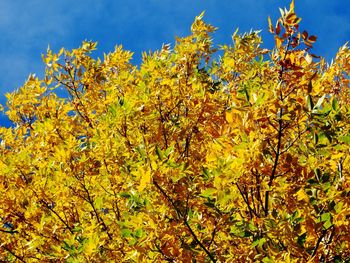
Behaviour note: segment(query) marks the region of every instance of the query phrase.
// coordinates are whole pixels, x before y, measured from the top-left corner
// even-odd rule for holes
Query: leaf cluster
[[[300,18],[295,14],[293,1],[288,9],[283,9],[274,27],[269,18],[269,28],[275,39],[275,47],[270,50],[264,48],[258,31],[241,34],[236,31],[232,37],[232,43],[215,48],[211,36],[216,29],[203,21],[203,13],[194,20],[189,37],[177,38],[175,46],[165,45],[158,51],[144,54],[139,68],[131,64],[132,53],[118,46],[100,60],[91,56],[97,43],[86,41],[79,48],[71,50],[61,49],[57,54],[49,49],[43,57],[47,72],[42,80],[32,75],[19,90],[7,95],[7,114],[15,126],[0,129],[0,260],[10,262],[47,262],[51,261],[78,262],[256,262],[346,262],[350,253],[349,225],[350,209],[350,105],[349,100],[350,50],[346,44],[341,48],[332,64],[310,53],[316,37],[299,31]]]

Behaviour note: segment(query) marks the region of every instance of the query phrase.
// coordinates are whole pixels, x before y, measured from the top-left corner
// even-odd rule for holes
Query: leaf
[[[285,13],[283,9],[281,8],[279,8],[279,9],[281,16],[282,17],[283,17]]]
[[[95,199],[94,204],[95,202],[95,206],[98,210],[99,209],[103,207],[103,197],[101,196],[99,196]]]
[[[334,111],[338,111],[340,109],[339,104],[337,99],[333,97],[332,100],[332,108]]]
[[[134,234],[135,237],[137,238],[141,238],[143,235],[143,230],[140,228],[136,230]]]
[[[298,19],[295,13],[291,12],[286,16],[285,21],[288,25],[293,25],[297,24],[297,19]]]
[[[300,245],[298,246],[304,247],[306,241],[307,235],[306,231],[305,233],[302,234],[298,236],[297,243]]]
[[[309,196],[305,193],[304,189],[301,188],[296,194],[298,202],[299,201],[303,201],[301,200],[308,202],[309,198]]]
[[[307,31],[303,31],[302,35],[302,39],[305,40],[309,39],[308,38],[308,32]]]
[[[350,134],[348,135],[342,136],[338,138],[338,140],[347,144],[350,144]]]
[[[273,261],[269,256],[268,258],[267,256],[263,258],[262,261],[264,263],[273,263],[276,261]]]
[[[140,192],[144,190],[146,186],[150,183],[151,179],[151,171],[147,169],[145,173],[144,169],[141,169],[141,174],[140,183],[137,189]]]
[[[262,248],[263,244],[267,241],[266,240],[265,238],[263,238],[255,240],[252,244],[252,248],[253,247],[259,246],[257,247]]]
[[[276,46],[279,50],[281,48],[282,44],[284,41],[284,39],[279,37],[275,36],[275,40]]]
[[[234,117],[234,112],[232,111],[230,112],[226,111],[225,113],[225,117],[226,121],[230,124],[233,123],[234,119],[233,115]]]
[[[305,59],[308,64],[311,64],[312,62],[312,57],[308,52],[307,54],[306,52]]]
[[[205,11],[202,11],[200,15],[196,16],[196,18],[194,19],[198,20],[202,20],[205,14]]]
[[[290,9],[289,7],[290,12],[294,12],[295,7],[294,0],[292,0],[290,4]]]
[[[321,107],[322,104],[327,95],[328,94],[324,94],[321,98],[319,98],[315,106],[314,105],[314,110],[316,107],[316,109]]]
[[[157,144],[156,146],[156,150],[155,148],[156,152],[156,153],[160,161],[161,159],[161,162],[164,158],[164,155],[162,151],[161,150]]]
[[[309,111],[311,111],[314,107],[314,106],[311,95],[307,95],[307,106]]]
[[[274,28],[273,28],[270,16],[268,16],[268,24],[270,33],[274,33]]]
[[[281,31],[281,26],[279,21],[277,21],[276,28],[276,34],[279,35]]]
[[[331,214],[329,213],[323,213],[321,216],[321,222],[330,221],[331,219]]]
[[[307,47],[312,48],[313,47],[311,43],[306,40],[305,39],[304,43]]]
[[[317,36],[311,35],[313,36],[309,36],[308,39],[309,42],[312,43],[316,42],[317,38]]]
[[[323,225],[324,229],[326,230],[332,227],[333,225],[333,223],[329,220],[330,221],[325,221]]]
[[[208,188],[202,192],[200,196],[207,198],[212,198],[212,194],[216,193],[218,191],[214,188]]]
[[[308,84],[308,93],[310,94],[312,91],[313,86],[312,85],[312,81],[310,80]]]
[[[122,237],[131,237],[132,236],[132,232],[128,229],[122,229],[121,232]]]

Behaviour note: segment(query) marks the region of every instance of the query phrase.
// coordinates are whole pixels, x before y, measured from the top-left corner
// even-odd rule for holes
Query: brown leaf
[[[308,41],[312,43],[316,42],[317,38],[317,36],[313,35],[309,37],[308,40]]]
[[[308,34],[307,31],[303,31],[302,36],[303,40],[306,40],[308,38]]]
[[[279,35],[281,30],[280,22],[278,20],[276,27],[276,34]]]

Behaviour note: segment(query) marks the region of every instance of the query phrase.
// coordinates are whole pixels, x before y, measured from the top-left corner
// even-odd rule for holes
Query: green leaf
[[[311,95],[308,95],[307,98],[307,106],[309,111],[311,111],[314,107],[314,103],[313,103]]]
[[[103,198],[102,196],[98,196],[94,201],[95,207],[98,209],[102,208],[103,204]]]
[[[207,188],[207,189],[203,191],[200,195],[202,197],[208,198],[212,198],[212,194],[216,193],[217,191],[217,189],[213,188]]]
[[[255,247],[259,244],[259,239],[255,240],[252,244],[253,249]]]
[[[269,257],[264,257],[262,260],[263,263],[274,263],[274,261]]]
[[[328,221],[324,222],[323,226],[325,230],[326,230],[333,226],[333,223],[331,221]]]
[[[338,140],[347,144],[350,144],[350,134],[348,135],[342,136],[338,138]]]
[[[166,158],[167,157],[168,158],[170,154],[174,151],[174,147],[172,146],[170,147],[169,147],[165,150],[164,154]]]
[[[333,97],[332,100],[332,108],[334,111],[338,111],[339,109],[339,104],[336,98]]]
[[[321,222],[323,222],[331,220],[331,214],[329,213],[325,213],[321,215]]]
[[[210,177],[210,170],[208,168],[202,167],[202,172],[203,172],[201,176],[206,180],[208,180]]]
[[[158,145],[156,145],[156,150],[155,148],[156,152],[156,153],[158,157],[161,161],[164,159],[164,155]]]
[[[335,213],[340,213],[343,207],[344,203],[340,201],[341,202],[339,202],[335,205],[334,210],[337,212]]]
[[[259,246],[257,247],[262,248],[263,244],[267,241],[266,240],[265,238],[263,238],[255,240],[252,244],[252,248],[253,247]]]
[[[120,195],[120,197],[129,198],[131,197],[131,194],[126,192],[122,192],[118,195]]]
[[[306,241],[307,234],[306,232],[298,236],[297,243],[302,247],[304,247],[304,245]]]
[[[250,221],[249,225],[248,226],[249,230],[254,231],[258,230],[256,226],[254,225],[253,221]]]
[[[317,144],[318,142],[318,135],[315,131],[313,135],[314,144]]]
[[[131,237],[132,233],[129,229],[122,229],[121,232],[122,237]]]
[[[143,230],[139,228],[139,229],[136,230],[134,234],[136,236],[134,237],[141,238],[143,234]]]
[[[259,241],[258,247],[259,246],[261,249],[263,245],[265,242],[266,244],[266,239],[265,238],[261,238]]]

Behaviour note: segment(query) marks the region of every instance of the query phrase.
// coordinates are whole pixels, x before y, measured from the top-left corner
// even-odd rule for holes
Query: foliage
[[[341,47],[332,64],[310,53],[316,37],[299,31],[300,18],[295,14],[293,1],[289,9],[283,9],[275,26],[269,21],[269,28],[275,39],[276,46],[271,50],[261,48],[262,41],[258,31],[243,34],[233,33],[233,44],[219,46],[222,56],[217,59],[210,35],[216,29],[202,20],[203,13],[195,19],[189,36],[177,39],[173,51],[168,44],[155,53],[144,54],[139,69],[130,63],[132,54],[118,46],[101,60],[92,58],[90,53],[97,47],[95,42],[83,42],[82,46],[71,51],[63,49],[56,54],[49,50],[43,57],[46,67],[45,77],[40,79],[32,75],[19,90],[8,95],[7,114],[16,126],[9,128],[0,127],[0,188],[1,200],[0,257],[2,261],[43,262],[54,260],[70,262],[176,262],[239,262],[252,261],[273,262],[344,262],[350,253],[350,181],[349,176],[350,113],[349,94],[350,50],[346,45]],[[60,98],[55,91],[61,89],[67,91],[67,98]]]

